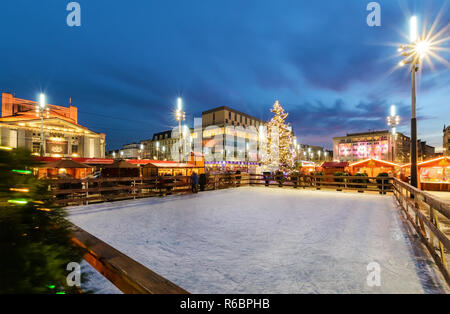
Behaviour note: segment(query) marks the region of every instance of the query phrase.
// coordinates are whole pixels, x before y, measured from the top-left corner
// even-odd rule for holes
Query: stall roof
[[[324,168],[344,168],[348,166],[348,162],[324,162],[321,167]]]
[[[154,163],[153,161],[148,163],[143,167],[150,167],[152,166],[160,168],[191,168],[196,167],[195,165],[187,163],[168,162],[155,161]]]
[[[164,163],[169,164],[178,163],[175,161],[155,160],[147,159],[126,159],[126,161],[132,164],[143,165],[145,165],[151,163]]]
[[[70,159],[80,163],[89,164],[112,164],[114,161],[114,159],[106,158],[89,158],[73,157]],[[54,162],[60,160],[62,160],[62,157],[45,157],[35,156],[34,159],[41,162]]]
[[[359,166],[370,163],[370,162],[374,162],[375,164],[379,164],[389,166],[400,167],[400,165],[398,164],[382,160],[372,158],[368,158],[370,159],[367,159],[352,163],[349,165],[350,167]]]
[[[90,166],[73,160],[67,159],[63,159],[61,160],[52,162],[45,164],[43,164],[39,167],[46,168],[93,168]]]
[[[123,169],[130,168],[136,168],[140,167],[136,165],[128,162],[124,160],[118,160],[116,161],[115,161],[111,164],[106,165],[104,168],[119,168]]]
[[[446,162],[450,163],[450,156],[440,156],[442,157],[435,158],[428,160],[423,161],[418,163],[418,166],[427,166],[436,162],[440,162],[444,160],[445,158],[445,162]],[[408,163],[403,165],[402,164],[401,168],[408,167],[410,167],[411,163]]]

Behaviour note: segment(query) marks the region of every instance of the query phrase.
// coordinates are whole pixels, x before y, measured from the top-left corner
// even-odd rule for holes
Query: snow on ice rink
[[[440,273],[420,244],[420,240],[403,224],[393,196],[256,187],[237,188],[193,194],[104,203],[69,208],[70,220],[77,225],[156,272],[192,293],[448,293]],[[367,264],[377,262],[381,268],[381,285],[372,287],[367,286]]]

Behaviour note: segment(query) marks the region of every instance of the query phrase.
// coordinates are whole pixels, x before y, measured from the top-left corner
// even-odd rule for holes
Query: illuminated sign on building
[[[371,158],[382,159],[383,155],[388,154],[389,150],[389,144],[387,140],[381,140],[383,141],[369,142],[364,141],[360,142],[348,143],[343,143],[339,144],[339,155],[347,157],[349,156],[353,156],[359,159],[363,159],[373,157]]]
[[[52,154],[57,154],[59,155],[68,154],[68,142],[66,141],[55,141],[47,140],[46,143],[46,152]]]

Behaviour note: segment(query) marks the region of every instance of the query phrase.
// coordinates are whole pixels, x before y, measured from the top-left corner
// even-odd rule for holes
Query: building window
[[[78,153],[78,145],[72,145],[72,153]]]
[[[213,120],[213,124],[215,124],[215,113],[213,113],[212,120]]]
[[[32,145],[32,152],[35,153],[40,153],[40,142],[33,142]]]
[[[229,112],[229,118],[231,121],[231,112]]]

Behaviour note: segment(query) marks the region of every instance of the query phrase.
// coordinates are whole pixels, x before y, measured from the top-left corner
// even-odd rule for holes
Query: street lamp
[[[159,159],[159,144],[160,144],[158,140],[156,143],[157,158],[158,161]]]
[[[400,66],[404,66],[407,64],[411,64],[411,124],[411,180],[410,184],[414,187],[418,188],[418,178],[417,157],[418,153],[417,142],[417,128],[416,105],[416,73],[422,60],[427,54],[429,52],[430,44],[427,40],[419,37],[418,32],[417,16],[412,16],[410,19],[410,44],[400,46],[399,51],[406,58],[399,63]]]
[[[392,145],[392,162],[395,162],[396,156],[395,152],[396,148],[396,127],[400,122],[400,116],[396,114],[396,109],[395,105],[391,105],[390,111],[390,115],[387,118],[387,125],[391,127],[392,133],[391,131],[391,135],[392,141],[391,139]]]
[[[143,159],[144,149],[144,145],[142,142],[140,145],[140,158]]]
[[[182,101],[181,97],[178,97],[177,100],[177,108],[175,113],[175,117],[178,122],[179,122],[179,152],[180,162],[182,162],[182,148],[181,144],[182,138],[181,121],[184,121],[185,119],[185,112],[182,111]]]
[[[247,168],[247,174],[249,171],[249,144],[247,141],[246,145],[246,149],[245,156]]]
[[[36,112],[40,118],[41,122],[40,129],[40,151],[39,153],[41,157],[44,155],[44,113],[48,119],[49,115],[49,108],[47,108],[46,99],[45,94],[41,93],[39,99],[39,103],[36,107]]]

